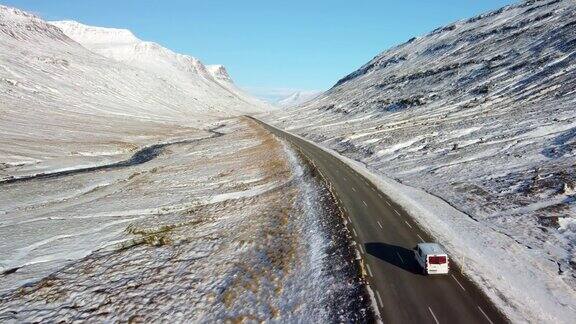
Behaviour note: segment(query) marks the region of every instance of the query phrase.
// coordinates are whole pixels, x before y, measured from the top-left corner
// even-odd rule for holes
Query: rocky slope
[[[307,104],[294,110],[280,111],[266,118],[281,127],[304,136],[365,164],[380,175],[394,178],[407,185],[422,189],[443,199],[483,226],[486,231],[500,233],[518,245],[507,249],[511,258],[516,247],[532,255],[531,267],[552,283],[541,293],[550,297],[560,290],[572,298],[556,300],[557,308],[545,310],[553,317],[575,313],[564,302],[574,303],[576,284],[576,199],[574,193],[576,182],[576,4],[572,1],[528,1],[446,26],[381,53],[359,69],[337,82],[335,86]]]

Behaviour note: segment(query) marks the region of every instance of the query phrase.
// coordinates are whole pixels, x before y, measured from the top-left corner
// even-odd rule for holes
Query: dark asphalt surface
[[[255,119],[271,132],[291,143],[313,162],[332,186],[335,193],[349,220],[348,225],[364,264],[364,268],[370,285],[376,296],[377,303],[384,323],[505,323],[509,322],[478,287],[474,284],[452,263],[449,275],[423,276],[413,256],[412,248],[419,242],[433,242],[434,240],[417,226],[408,214],[381,192],[368,180],[335,157],[310,143]]]

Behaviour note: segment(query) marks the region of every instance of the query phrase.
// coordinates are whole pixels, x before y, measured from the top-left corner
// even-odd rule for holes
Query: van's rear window
[[[444,264],[448,261],[447,260],[446,256],[429,256],[428,259],[429,263],[432,264]]]

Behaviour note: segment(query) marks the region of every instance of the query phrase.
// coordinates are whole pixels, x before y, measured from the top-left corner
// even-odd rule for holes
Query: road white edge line
[[[355,193],[356,191],[356,190],[353,186],[352,189]]]
[[[357,234],[354,228],[352,229],[353,231],[354,236],[357,236]]]
[[[411,229],[412,227],[407,221],[404,221]]]
[[[365,252],[363,248],[362,244],[358,244],[359,246],[359,248],[363,255],[364,253],[365,255]]]
[[[457,279],[452,273],[451,275],[452,277],[458,284],[463,290],[463,291],[467,291],[466,290],[464,287]]]
[[[377,221],[378,224],[380,228],[384,228],[383,227],[379,221]]]
[[[368,206],[365,201],[362,200],[362,201],[365,206],[365,207],[369,207]]]
[[[386,199],[386,203],[389,204],[387,205],[391,207],[390,201],[389,203]]]
[[[477,306],[478,308],[484,316],[488,321],[489,323],[494,324],[493,322],[483,310],[480,306]]]
[[[381,308],[382,306],[383,308],[383,303],[381,297],[379,293],[379,291],[376,291],[377,298]]]
[[[394,212],[399,216],[402,215],[395,209],[394,208]]]
[[[366,263],[366,267],[370,276],[373,277],[374,277],[373,275],[370,267],[369,264]]]
[[[418,234],[417,235],[422,242],[425,242],[423,238]]]
[[[439,324],[439,322],[431,308],[432,307],[428,307],[428,308],[436,323],[437,324]]]
[[[400,254],[397,252],[396,251],[397,256],[398,256],[402,263],[404,263],[404,261]]]

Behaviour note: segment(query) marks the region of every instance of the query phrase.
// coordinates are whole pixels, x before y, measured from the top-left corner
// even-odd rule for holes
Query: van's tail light
[[[429,264],[443,264],[447,263],[447,259],[446,256],[429,256],[428,259]]]

